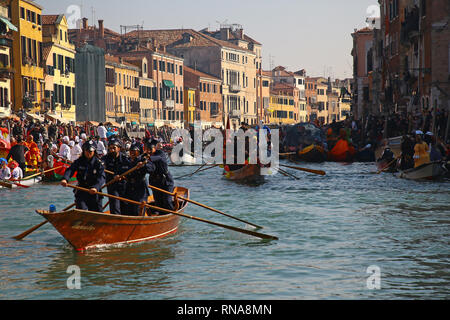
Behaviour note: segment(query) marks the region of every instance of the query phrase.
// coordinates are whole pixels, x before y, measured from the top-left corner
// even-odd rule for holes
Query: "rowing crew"
[[[91,190],[87,193],[74,189],[76,209],[103,212],[102,201],[103,197],[97,194],[107,184],[108,194],[136,201],[144,204],[149,196],[148,183],[145,178],[148,173],[150,184],[167,191],[172,192],[174,188],[174,181],[169,171],[165,153],[157,148],[158,141],[154,139],[148,139],[144,141],[144,151],[140,145],[135,144],[130,147],[130,157],[121,152],[121,141],[114,139],[108,143],[108,153],[100,160],[95,154],[97,149],[94,141],[88,141],[83,144],[81,157],[74,161],[65,173],[61,185],[65,187],[72,176],[77,173],[78,186]],[[116,214],[136,216],[144,214],[142,206],[123,202],[116,199],[109,198],[110,214]],[[157,191],[153,191],[155,206],[171,210],[174,208],[171,196]],[[130,171],[126,176],[122,175],[128,171]]]

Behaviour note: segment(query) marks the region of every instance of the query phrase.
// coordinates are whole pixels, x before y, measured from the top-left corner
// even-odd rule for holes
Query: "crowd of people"
[[[69,165],[60,183],[65,187],[75,173],[79,186],[89,189],[92,193],[75,191],[76,208],[86,210],[103,212],[102,197],[97,194],[107,184],[109,194],[144,203],[149,195],[148,185],[150,184],[161,189],[173,192],[173,179],[168,169],[167,154],[158,148],[166,142],[162,136],[167,136],[167,128],[163,130],[146,130],[144,137],[138,138],[128,137],[126,131],[122,134],[115,130],[100,123],[96,126],[58,124],[14,117],[1,119],[2,136],[0,142],[0,147],[8,154],[0,159],[0,180],[20,180],[28,173],[41,171],[54,166],[49,162],[57,160]],[[143,215],[143,206],[132,205],[110,198],[109,203],[111,214],[138,215]],[[174,208],[171,197],[163,193],[154,190],[153,194],[156,206],[170,210]],[[134,168],[126,177],[121,175]],[[147,174],[150,180],[145,181]],[[157,215],[163,212],[152,212]]]

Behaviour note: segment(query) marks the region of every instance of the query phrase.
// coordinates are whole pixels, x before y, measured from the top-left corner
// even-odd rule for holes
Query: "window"
[[[183,75],[183,70],[181,65],[180,64],[179,70],[179,74],[182,75]]]
[[[38,25],[42,25],[41,15],[39,14],[37,14],[37,23]]]
[[[153,70],[157,71],[157,61],[155,58],[153,61]]]
[[[25,9],[22,7],[20,7],[20,17],[21,19],[25,19]]]

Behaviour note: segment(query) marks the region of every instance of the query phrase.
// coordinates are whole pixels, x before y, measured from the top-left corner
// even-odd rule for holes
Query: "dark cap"
[[[88,141],[86,141],[82,146],[82,150],[85,151],[87,150],[92,151],[96,151],[97,147],[94,141],[90,140]]]
[[[142,150],[140,145],[136,143],[135,143],[131,145],[129,150],[132,151],[140,151],[138,152],[142,153]]]
[[[156,147],[159,142],[158,140],[151,138],[149,138],[144,141],[144,142],[146,146],[147,147],[149,148]]]
[[[121,147],[121,144],[120,140],[116,139],[111,139],[108,143],[108,145],[114,145],[120,147]]]

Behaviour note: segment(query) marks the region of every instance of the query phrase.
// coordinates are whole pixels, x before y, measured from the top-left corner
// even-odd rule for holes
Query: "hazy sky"
[[[278,65],[284,66],[292,72],[305,68],[309,76],[330,76],[334,78],[352,77],[352,39],[351,34],[355,28],[365,28],[365,19],[373,13],[378,0],[208,0],[41,0],[37,1],[44,9],[43,14],[66,13],[69,23],[82,16],[89,18],[89,25],[93,24],[93,16],[97,25],[98,19],[103,19],[105,27],[120,33],[120,25],[143,25],[144,29],[169,29],[188,28],[199,30],[208,27],[212,30],[219,29],[220,23],[243,25],[245,33],[263,45],[263,68],[267,70]]]

